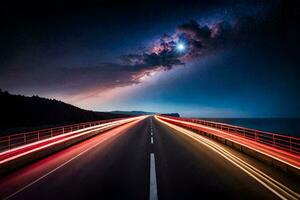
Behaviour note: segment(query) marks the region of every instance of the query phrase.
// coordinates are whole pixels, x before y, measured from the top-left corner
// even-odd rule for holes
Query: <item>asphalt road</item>
[[[278,199],[278,197],[260,183],[215,152],[152,118],[148,118],[141,121],[131,123],[107,132],[53,155],[5,177],[0,180],[0,192],[1,198],[11,195],[9,199],[41,199],[45,200],[50,199],[154,199],[231,199]],[[298,188],[299,182],[291,177],[286,177],[276,170],[270,169],[262,164],[245,156],[240,155],[243,159],[261,169],[266,168],[265,172],[275,176],[291,187]],[[240,153],[232,151],[237,155]]]

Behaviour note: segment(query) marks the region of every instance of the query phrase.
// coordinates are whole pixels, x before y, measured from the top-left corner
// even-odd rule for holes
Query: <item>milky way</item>
[[[0,33],[2,43],[1,47],[0,88],[15,93],[29,95],[38,95],[58,99],[84,107],[101,109],[105,104],[107,109],[113,99],[119,99],[130,96],[132,90],[150,80],[156,80],[154,76],[168,76],[174,68],[186,70],[189,65],[211,55],[219,55],[219,52],[230,52],[233,48],[238,54],[241,48],[245,51],[245,60],[252,56],[251,60],[259,60],[262,53],[264,60],[271,62],[266,64],[256,63],[246,69],[244,61],[239,61],[240,68],[229,75],[225,72],[229,77],[219,75],[225,85],[231,82],[234,77],[239,77],[247,73],[249,68],[261,70],[260,74],[275,74],[262,78],[261,82],[265,85],[272,82],[277,88],[272,88],[267,91],[273,91],[270,98],[280,93],[288,91],[285,95],[288,99],[294,93],[285,88],[281,82],[275,83],[280,73],[287,80],[297,82],[293,76],[295,69],[294,57],[296,53],[298,33],[294,28],[298,21],[289,10],[285,11],[287,6],[279,0],[257,1],[246,0],[238,1],[234,4],[230,1],[222,3],[206,2],[198,2],[188,3],[184,1],[166,2],[147,2],[131,4],[125,3],[118,6],[113,3],[107,7],[85,5],[85,11],[83,4],[74,9],[58,9],[54,14],[52,7],[46,7],[45,13],[41,10],[34,9],[23,14],[23,6],[15,16],[11,16],[6,7],[4,14],[7,20],[4,31]],[[205,80],[205,71],[198,72],[193,84],[201,83],[208,87],[215,84],[219,79],[202,83],[200,77]],[[275,67],[272,61],[276,58],[281,58],[282,65]],[[261,75],[254,75],[250,82],[254,84]],[[224,89],[228,94],[237,88],[231,87]],[[263,92],[255,99],[264,99]],[[223,69],[230,65],[239,65],[236,63],[228,63]],[[164,99],[164,93],[157,98]],[[186,89],[182,88],[180,92],[184,93]],[[201,68],[201,64],[194,67]],[[165,87],[164,92],[169,91]],[[31,9],[29,4],[27,9]],[[247,83],[245,87],[251,85]],[[238,83],[234,85],[243,85]]]

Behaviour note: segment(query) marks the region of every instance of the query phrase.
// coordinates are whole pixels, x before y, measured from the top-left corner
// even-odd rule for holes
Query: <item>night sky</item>
[[[83,108],[101,111],[118,110],[139,110],[161,112],[178,112],[184,116],[213,117],[300,117],[300,58],[299,53],[300,37],[300,14],[299,3],[275,0],[257,1],[252,0],[244,1],[232,0],[186,1],[103,1],[96,3],[85,1],[81,3],[56,1],[42,2],[27,1],[22,3],[11,2],[0,6],[0,20],[1,24],[0,41],[0,88],[14,94],[35,95],[62,100]]]

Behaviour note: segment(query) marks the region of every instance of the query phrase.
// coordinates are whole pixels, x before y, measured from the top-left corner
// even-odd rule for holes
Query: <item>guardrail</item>
[[[0,137],[0,152],[1,152],[18,147],[23,145],[53,137],[59,135],[86,128],[94,126],[108,122],[110,122],[123,119],[124,118],[115,118],[117,119],[101,120],[95,121],[62,126],[44,129],[31,131],[29,132],[19,133]]]
[[[199,119],[187,118],[168,117],[169,118],[171,118],[184,121],[191,122],[199,124],[224,131],[228,133],[240,136],[245,138],[251,140],[267,145],[278,148],[282,150],[286,151],[300,155],[300,138],[298,137],[288,136],[269,132],[263,131],[247,128],[231,125],[222,123],[209,121]]]

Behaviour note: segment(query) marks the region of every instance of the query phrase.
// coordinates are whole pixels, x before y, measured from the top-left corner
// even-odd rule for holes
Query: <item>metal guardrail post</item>
[[[284,149],[285,151],[292,152],[298,154],[300,154],[300,139],[299,137],[287,136],[280,134],[263,131],[247,128],[237,126],[229,125],[224,124],[216,122],[211,122],[204,120],[187,119],[183,118],[169,117],[172,119],[178,119],[182,121],[194,122],[195,123],[201,124],[205,126],[217,128],[226,131],[233,133],[235,132],[236,133],[248,139],[253,140],[260,143],[278,148],[279,149]]]
[[[91,126],[94,126],[100,124],[105,123],[108,121],[115,121],[113,120],[98,120],[100,121],[96,121],[90,122],[77,124],[50,128],[37,130],[33,131],[20,133],[1,137],[0,142],[0,143],[4,142],[5,144],[5,149],[11,149],[17,146],[21,146],[23,144],[32,143],[30,142],[39,141],[44,139],[48,137],[50,133],[51,137],[64,133],[72,132],[72,131]],[[43,132],[44,134],[45,137],[43,137]],[[1,148],[0,151],[2,152]],[[27,137],[28,134],[28,139]],[[3,142],[2,140],[3,137]]]

